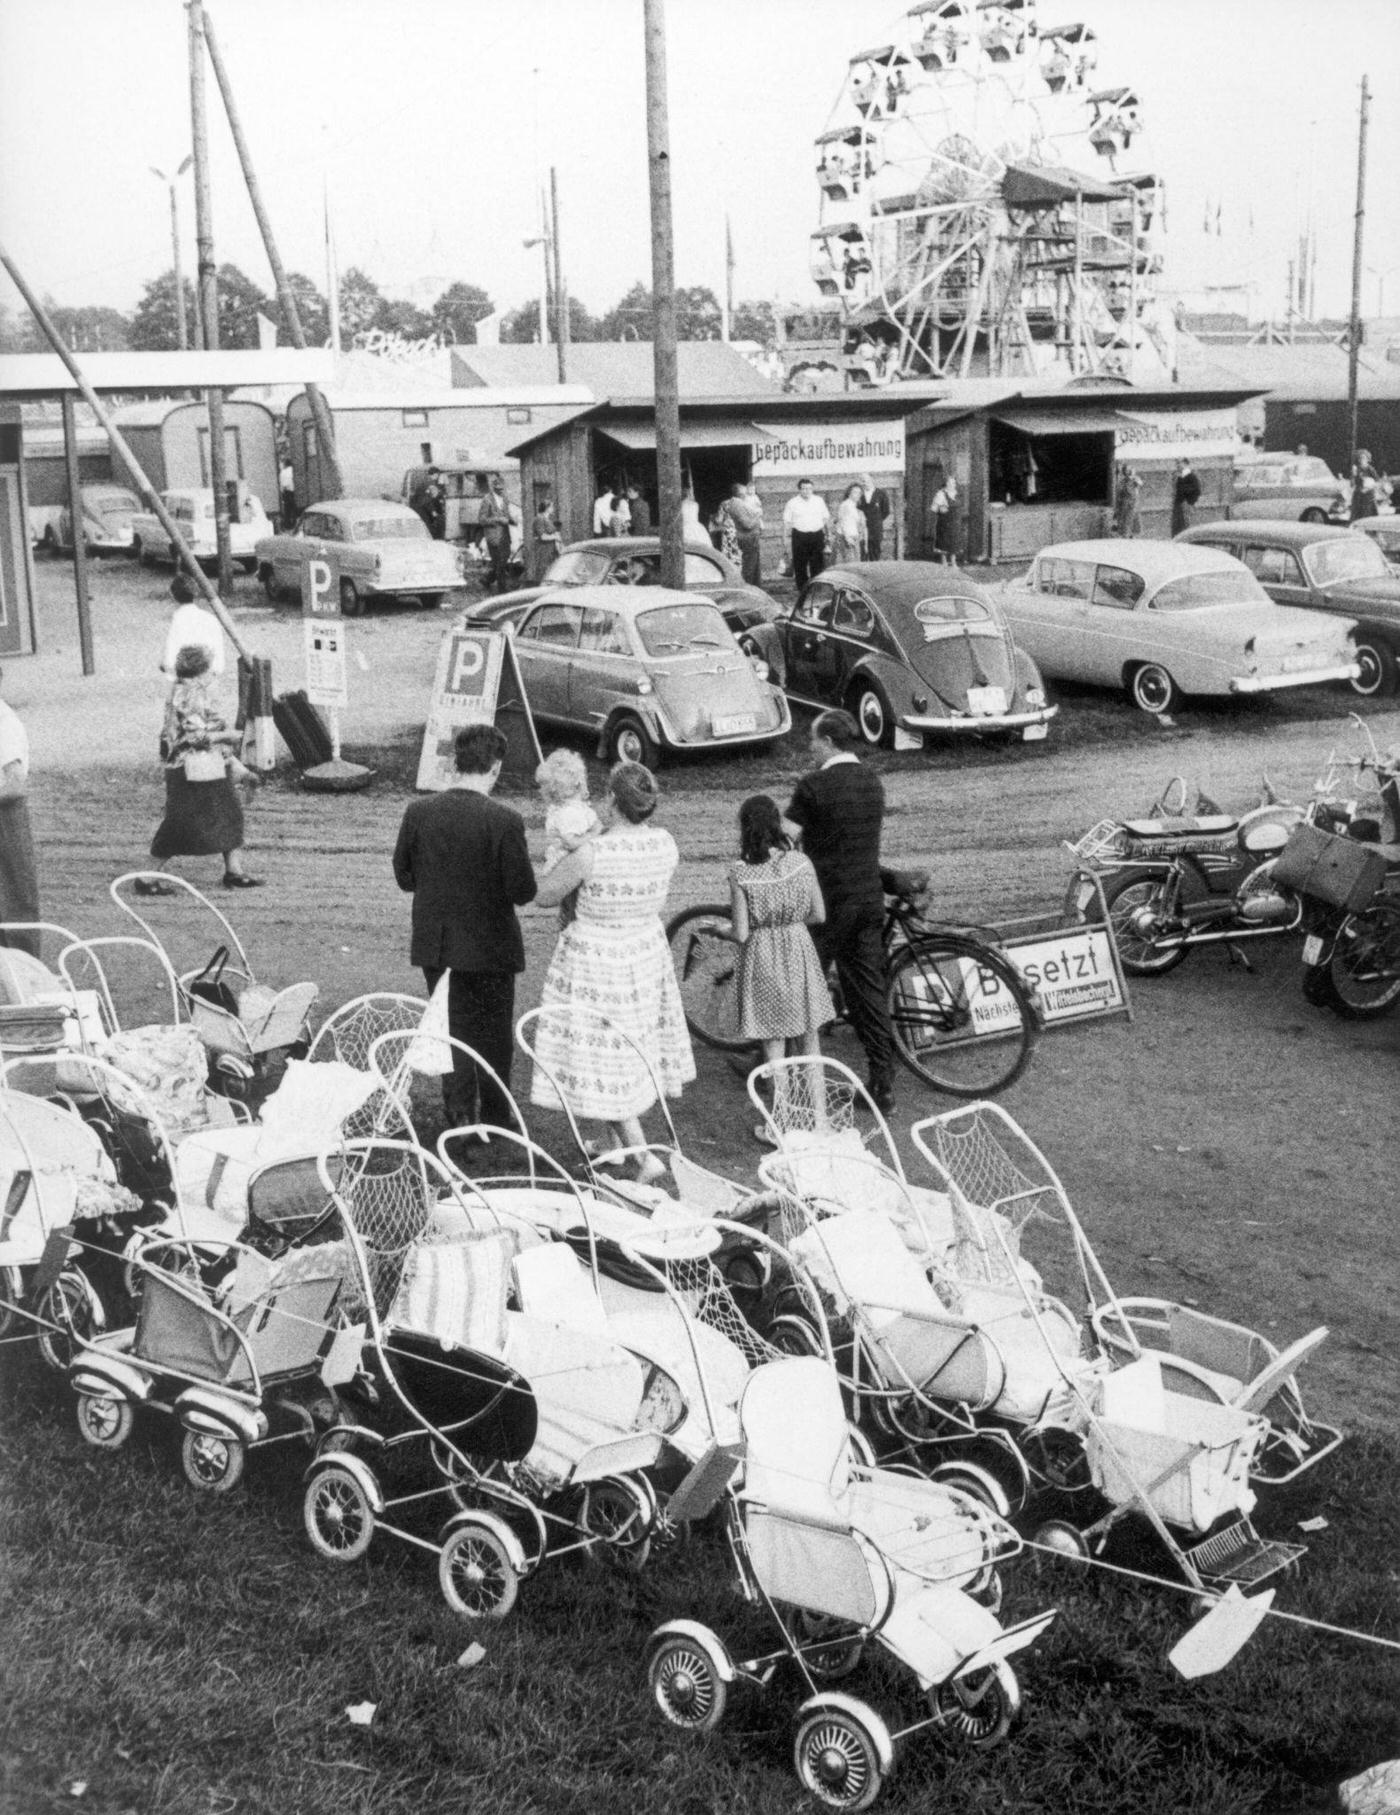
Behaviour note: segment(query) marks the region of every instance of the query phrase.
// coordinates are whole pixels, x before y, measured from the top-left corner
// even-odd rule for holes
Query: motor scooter
[[[1281,799],[1265,777],[1260,803],[1239,816],[1225,813],[1199,791],[1188,813],[1189,788],[1182,777],[1175,777],[1141,819],[1103,820],[1068,847],[1086,873],[1076,887],[1074,907],[1086,918],[1095,905],[1097,874],[1124,968],[1135,976],[1164,976],[1200,946],[1225,944],[1232,960],[1251,968],[1242,946],[1246,941],[1288,933],[1301,927],[1304,909],[1296,890],[1279,885],[1274,867],[1295,828],[1303,824],[1346,825],[1355,804],[1338,799],[1339,777],[1357,763],[1332,753],[1305,806]]]

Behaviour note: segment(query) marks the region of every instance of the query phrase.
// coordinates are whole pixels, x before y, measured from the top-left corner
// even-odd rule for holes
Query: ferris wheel
[[[1097,87],[1098,40],[1082,22],[1041,28],[1034,0],[922,0],[903,15],[889,41],[851,56],[828,127],[816,140],[821,222],[812,236],[812,275],[823,295],[839,300],[854,370],[876,383],[895,377],[1162,372],[1172,365],[1171,321],[1156,295],[1163,193],[1147,156],[1139,97],[1131,86]]]

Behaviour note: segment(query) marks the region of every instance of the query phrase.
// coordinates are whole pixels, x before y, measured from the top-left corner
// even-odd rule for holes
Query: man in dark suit
[[[413,895],[411,962],[421,967],[430,994],[446,970],[450,973],[448,1000],[449,1033],[477,1053],[509,1088],[512,1061],[515,977],[524,969],[523,939],[515,909],[535,899],[536,883],[528,855],[523,820],[518,813],[490,799],[506,750],[506,738],[493,724],[474,724],[459,730],[454,741],[456,776],[447,791],[412,802],[405,811],[392,862],[399,887]],[[454,1047],[452,1075],[444,1080],[444,1101],[450,1126],[473,1122],[515,1129],[516,1122],[499,1088]]]
[[[853,718],[842,710],[820,713],[811,726],[810,747],[819,767],[798,782],[783,826],[790,836],[799,837],[820,881],[826,909],[825,923],[811,930],[823,963],[835,963],[849,1017],[868,1059],[870,1096],[883,1114],[892,1111],[894,1049],[888,1009],[883,941],[884,892],[879,854],[885,795],[879,777],[854,755],[860,734]]]

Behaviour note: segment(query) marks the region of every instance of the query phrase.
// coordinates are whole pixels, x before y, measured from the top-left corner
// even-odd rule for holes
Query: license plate
[[[1036,741],[1045,739],[1048,735],[1048,724],[1041,722],[1024,727],[1024,741]]]
[[[1321,957],[1323,945],[1321,937],[1317,935],[1310,935],[1305,938],[1302,951],[1302,960],[1305,966],[1316,966]]]
[[[1306,652],[1286,656],[1283,661],[1282,666],[1285,672],[1296,672],[1308,669],[1316,665],[1318,657]]]
[[[713,734],[720,737],[753,732],[756,728],[756,716],[752,714],[716,716],[712,721]]]
[[[983,686],[968,688],[967,698],[969,711],[974,715],[983,716],[1004,715],[1007,709],[1007,701],[1005,689],[997,686]]]

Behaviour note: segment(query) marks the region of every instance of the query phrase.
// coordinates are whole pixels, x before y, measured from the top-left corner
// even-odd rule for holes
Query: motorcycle
[[[1381,798],[1378,817],[1353,817],[1343,835],[1316,827],[1300,827],[1291,837],[1277,865],[1286,885],[1295,890],[1304,905],[1303,992],[1306,999],[1347,1019],[1373,1019],[1400,1007],[1400,750],[1382,756],[1372,743],[1371,756],[1358,760],[1358,770],[1370,770],[1376,778]]]
[[[1299,893],[1276,880],[1275,865],[1297,827],[1307,825],[1345,826],[1356,804],[1336,799],[1339,773],[1358,764],[1333,752],[1305,807],[1279,798],[1265,776],[1260,803],[1239,817],[1224,813],[1200,792],[1187,814],[1188,784],[1176,776],[1142,819],[1104,820],[1068,847],[1084,871],[1075,887],[1073,907],[1085,919],[1094,908],[1099,883],[1125,971],[1137,976],[1164,976],[1200,946],[1225,944],[1232,959],[1251,969],[1243,942],[1286,934],[1301,927],[1304,909]]]

